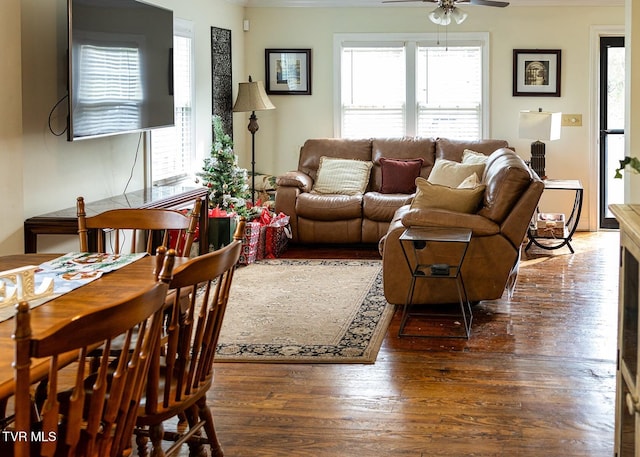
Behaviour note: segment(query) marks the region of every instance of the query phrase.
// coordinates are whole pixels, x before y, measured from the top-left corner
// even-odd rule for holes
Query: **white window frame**
[[[489,32],[484,32],[458,33],[447,33],[445,41],[438,33],[421,33],[415,34],[393,33],[372,33],[334,34],[333,50],[334,66],[334,92],[333,96],[334,118],[334,136],[340,138],[342,134],[342,77],[342,45],[369,46],[390,44],[401,42],[405,43],[406,67],[406,136],[415,136],[417,125],[417,110],[409,107],[416,107],[416,49],[419,44],[439,45],[443,46],[466,45],[480,45],[482,52],[482,57],[481,132],[483,138],[488,138],[490,130],[489,107],[489,67],[490,63],[489,48]]]
[[[175,17],[174,20],[174,36],[178,36],[187,38],[191,40],[190,74],[191,78],[190,86],[191,90],[191,120],[189,128],[191,137],[191,147],[189,151],[186,151],[185,156],[187,164],[184,170],[174,176],[164,178],[159,180],[154,177],[153,172],[153,138],[154,132],[150,131],[149,146],[150,156],[149,160],[150,176],[151,185],[159,185],[168,184],[180,181],[190,177],[194,174],[194,165],[196,161],[195,134],[195,115],[196,111],[195,82],[195,24],[191,21]]]

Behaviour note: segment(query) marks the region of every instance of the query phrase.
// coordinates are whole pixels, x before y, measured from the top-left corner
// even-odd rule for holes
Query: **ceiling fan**
[[[465,3],[480,6],[503,7],[509,6],[508,2],[492,0],[383,0],[383,3],[392,3],[415,2],[420,1],[422,2],[435,3],[439,6],[429,13],[428,18],[434,23],[440,25],[446,25],[450,24],[452,19],[459,25],[467,18],[468,14],[455,5]]]

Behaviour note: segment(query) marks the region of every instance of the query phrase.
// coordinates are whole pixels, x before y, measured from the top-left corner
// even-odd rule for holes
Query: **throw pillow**
[[[483,199],[485,186],[481,185],[472,189],[456,189],[441,185],[433,184],[422,178],[416,178],[417,193],[411,204],[411,208],[424,209],[442,209],[464,213],[475,213]]]
[[[416,189],[415,180],[420,174],[423,163],[423,158],[402,160],[398,159],[380,158],[382,182],[380,192],[384,194],[398,193],[405,194],[410,194],[414,193]]]
[[[462,163],[465,164],[486,164],[487,160],[488,160],[488,156],[482,153],[474,151],[467,149],[463,150]]]
[[[477,188],[480,184],[480,179],[477,174],[478,173],[474,173],[466,178],[465,179],[461,184],[456,187],[459,189],[465,188],[469,189]]]
[[[461,184],[466,178],[476,172],[479,176],[483,175],[485,164],[466,164],[444,159],[436,159],[434,166],[428,178],[429,182],[454,188]]]
[[[362,193],[366,190],[368,183],[370,170],[372,166],[372,162],[359,160],[334,158],[323,156],[320,159],[320,163],[315,183],[313,187],[313,192],[324,194],[333,194],[354,195]]]

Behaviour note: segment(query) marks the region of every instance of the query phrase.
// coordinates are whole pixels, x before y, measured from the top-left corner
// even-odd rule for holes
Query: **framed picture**
[[[513,49],[513,96],[537,96],[560,97],[561,77],[561,50],[535,50]]]
[[[278,95],[311,95],[311,49],[265,49],[265,60],[266,90],[267,94]]]

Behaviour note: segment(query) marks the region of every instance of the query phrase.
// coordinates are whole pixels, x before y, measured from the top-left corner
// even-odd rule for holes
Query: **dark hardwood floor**
[[[398,311],[374,365],[306,365],[215,363],[215,384],[209,399],[226,457],[273,456],[345,457],[386,456],[514,456],[524,457],[575,456],[604,457],[613,455],[618,261],[618,232],[585,233],[575,234],[573,256],[567,248],[550,252],[533,247],[525,257],[513,298],[480,303],[475,308],[470,340],[442,338],[398,338]],[[369,249],[291,247],[285,257],[380,258],[374,246]],[[268,293],[268,283],[264,290],[255,293]]]

